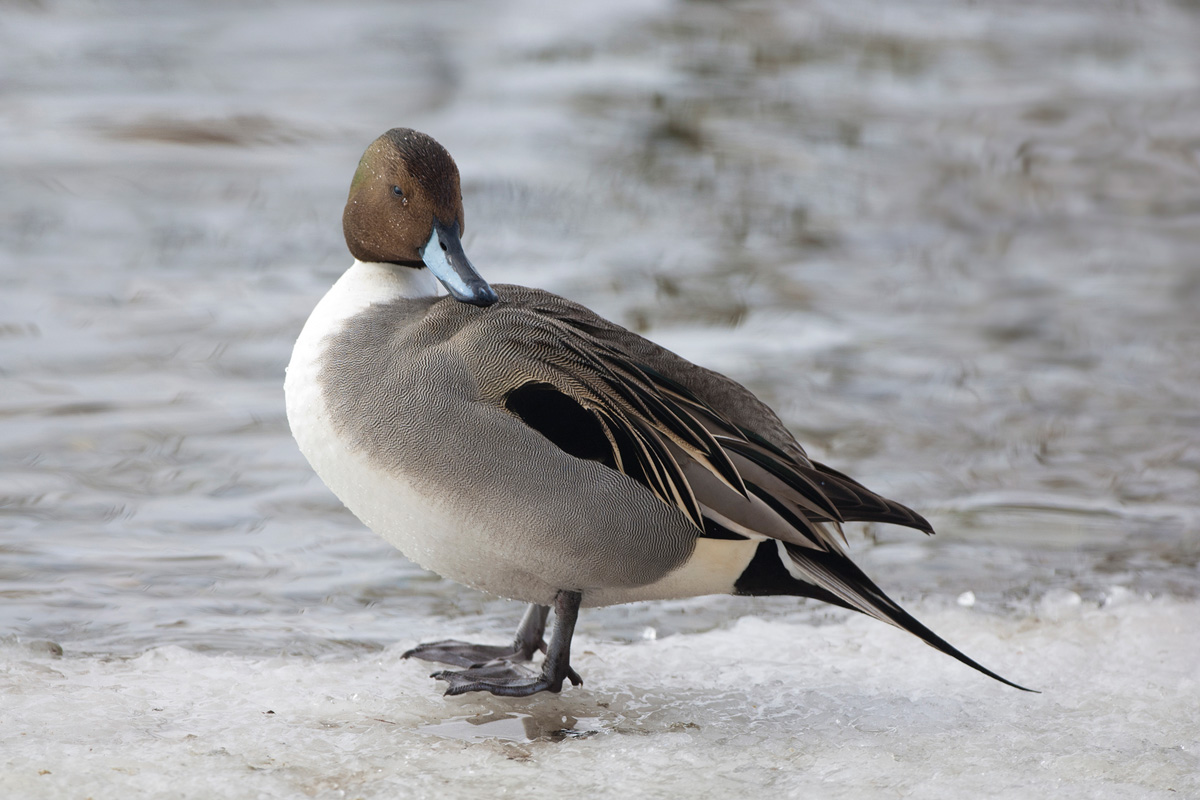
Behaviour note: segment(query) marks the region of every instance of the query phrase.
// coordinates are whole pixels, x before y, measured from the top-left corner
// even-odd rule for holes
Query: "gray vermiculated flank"
[[[528,381],[560,383],[564,372],[576,366],[568,362],[569,350],[560,346],[562,325],[538,309],[541,304],[570,312],[582,308],[547,293],[513,286],[496,286],[502,303],[484,310],[449,299],[400,300],[374,306],[349,320],[323,353],[320,381],[331,419],[341,435],[383,471],[398,475],[446,505],[471,535],[545,579],[555,575],[574,576],[573,588],[636,586],[653,582],[684,562],[693,550],[697,532],[687,519],[633,479],[600,464],[570,457],[502,407],[505,394]]]

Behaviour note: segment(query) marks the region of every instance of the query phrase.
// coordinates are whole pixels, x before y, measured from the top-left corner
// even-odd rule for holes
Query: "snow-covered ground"
[[[1064,592],[1048,597],[1020,619],[996,619],[958,607],[926,612],[927,619],[954,642],[1044,693],[1027,695],[988,681],[901,633],[856,616],[816,627],[801,620],[744,618],[722,630],[623,644],[580,638],[576,652],[584,687],[518,702],[487,697],[440,698],[427,676],[428,665],[402,660],[403,645],[364,655],[251,657],[166,646],[128,657],[70,653],[57,658],[37,643],[0,644],[0,690],[4,694],[0,788],[5,797],[491,797],[541,795],[734,797],[753,791],[780,797],[924,797],[1182,798],[1200,796],[1197,604],[1115,591],[1101,607]]]

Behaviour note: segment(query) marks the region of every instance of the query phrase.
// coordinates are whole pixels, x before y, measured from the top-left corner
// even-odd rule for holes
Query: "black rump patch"
[[[735,584],[734,594],[746,596],[768,596],[777,595],[796,596],[812,598],[834,605],[855,610],[852,606],[832,593],[822,588],[794,578],[781,561],[779,547],[775,540],[765,540],[758,545],[755,555]]]

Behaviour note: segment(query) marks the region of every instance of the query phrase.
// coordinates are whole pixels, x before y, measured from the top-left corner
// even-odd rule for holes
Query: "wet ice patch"
[[[536,715],[518,712],[489,711],[485,713],[465,715],[424,725],[419,730],[423,733],[457,740],[472,741],[498,740],[503,741],[526,742],[584,737],[598,733],[603,725],[599,718],[576,718],[569,715],[554,713]]]

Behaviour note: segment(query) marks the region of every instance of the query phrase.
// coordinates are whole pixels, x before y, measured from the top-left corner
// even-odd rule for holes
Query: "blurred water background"
[[[951,796],[1057,786],[1061,796],[1178,796],[1197,785],[1200,441],[1200,9],[1196,2],[775,2],[472,0],[431,3],[7,1],[0,4],[0,660],[0,783],[14,798],[87,786],[90,796],[204,796],[229,782],[237,796],[387,796],[399,786],[486,797],[527,786],[615,786],[657,795],[665,763],[706,775],[691,793],[815,787],[829,796]],[[339,224],[349,179],[365,144],[391,126],[418,127],[448,147],[462,170],[468,255],[490,281],[528,283],[568,296],[748,386],[774,407],[815,457],[926,513],[940,533],[853,527],[850,549],[885,589],[992,668],[1048,694],[1018,698],[878,625],[797,601],[714,598],[587,611],[580,620],[587,687],[521,707],[489,699],[443,701],[422,667],[396,659],[406,645],[446,633],[506,640],[521,610],[425,574],[361,526],[313,476],[288,434],[280,386],[292,343],[313,304],[349,263]],[[245,754],[265,742],[262,713],[296,703],[287,753]],[[477,722],[525,720],[519,734],[472,737],[430,726],[457,715]],[[937,762],[945,783],[921,782],[948,726],[962,726],[970,757]],[[1052,739],[1050,730],[1105,731],[1107,752]],[[299,687],[260,709],[247,699],[293,677]],[[248,718],[215,711],[244,679]],[[142,719],[169,704],[179,701],[169,724]],[[396,682],[357,705],[381,672]],[[1046,728],[1024,729],[1029,702]],[[1013,736],[994,741],[998,716]]]

